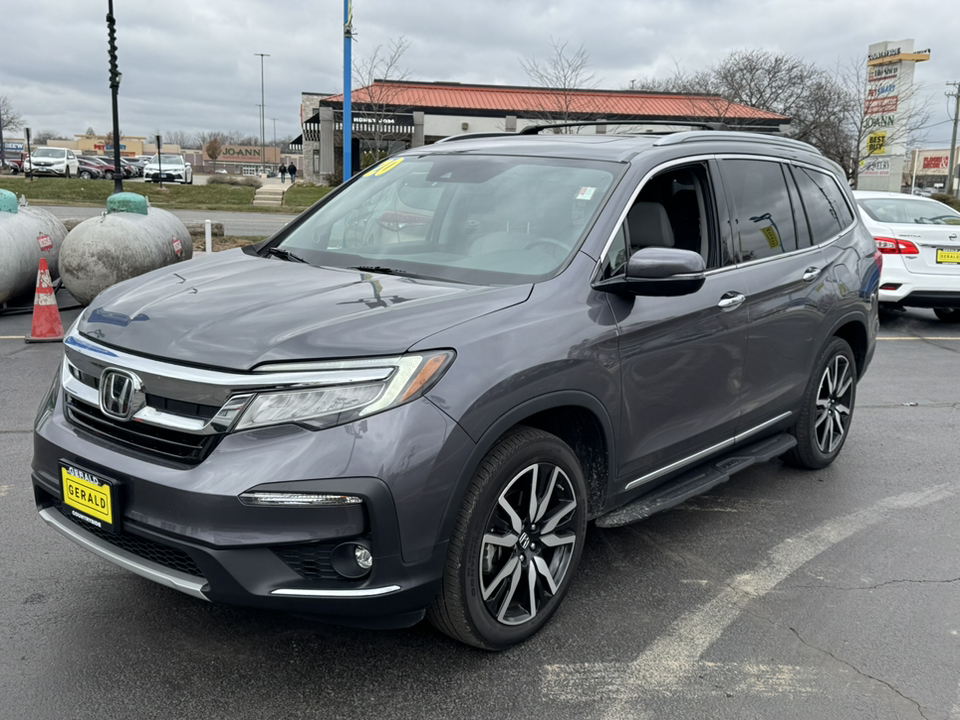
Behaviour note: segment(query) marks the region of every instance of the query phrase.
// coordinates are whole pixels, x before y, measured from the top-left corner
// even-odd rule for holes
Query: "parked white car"
[[[74,152],[70,149],[50,147],[39,147],[34,149],[30,157],[25,159],[23,165],[23,171],[27,176],[34,175],[39,176],[44,175],[66,177],[77,177],[79,168],[79,163]]]
[[[932,308],[941,322],[960,323],[960,213],[943,203],[922,197],[890,192],[853,191],[865,225],[874,236],[883,258],[879,292],[880,306]]]
[[[184,184],[193,184],[193,175],[192,166],[184,160],[183,156],[170,154],[153,155],[144,168],[144,180],[158,182],[162,180],[169,182],[178,182]]]

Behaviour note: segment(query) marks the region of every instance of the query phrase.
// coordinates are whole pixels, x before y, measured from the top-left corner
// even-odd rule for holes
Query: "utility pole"
[[[946,193],[952,195],[957,196],[957,192],[954,188],[954,181],[956,173],[956,152],[958,128],[958,123],[960,123],[960,82],[948,82],[947,85],[954,87],[954,92],[944,93],[948,97],[952,97],[956,100],[953,118],[953,128],[950,149],[948,167],[948,176]]]
[[[266,173],[265,163],[264,140],[264,118],[265,114],[264,93],[264,58],[271,55],[263,53],[254,53],[255,56],[260,56],[261,60],[261,94],[260,117],[261,158],[260,156],[262,172]]]

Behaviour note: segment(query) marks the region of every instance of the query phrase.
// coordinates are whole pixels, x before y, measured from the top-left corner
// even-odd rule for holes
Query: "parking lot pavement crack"
[[[922,336],[914,335],[915,338],[925,344],[935,348],[948,351],[952,353],[960,353],[960,349],[948,345],[942,344],[935,340]]]
[[[948,584],[960,582],[960,577],[948,579],[903,579],[891,580],[868,586],[856,586],[850,587],[825,584],[796,584],[783,586],[782,589],[786,590],[791,589],[826,589],[847,592],[872,590],[894,585],[903,584]]]
[[[28,434],[32,433],[32,429],[19,430],[13,429],[15,430],[8,430],[0,429],[0,435],[11,435],[24,434]]]
[[[865,672],[851,663],[838,657],[828,650],[815,645],[805,640],[795,628],[791,627],[789,629],[802,644],[830,658],[836,662],[852,670],[863,677],[885,687],[906,701],[916,706],[917,711],[921,718],[925,720],[930,720],[924,713],[920,703],[906,695],[890,683],[882,679]]]

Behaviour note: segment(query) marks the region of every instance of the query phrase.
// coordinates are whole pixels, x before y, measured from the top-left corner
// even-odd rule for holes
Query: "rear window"
[[[948,206],[934,201],[928,201],[907,197],[899,198],[858,198],[857,202],[874,221],[888,223],[915,224],[937,224],[960,225],[960,214]]]

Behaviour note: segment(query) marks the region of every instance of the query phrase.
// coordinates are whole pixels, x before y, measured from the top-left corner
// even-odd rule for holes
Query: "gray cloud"
[[[609,0],[601,4],[576,0],[487,0],[481,3],[449,2],[398,3],[390,0],[354,0],[354,21],[358,36],[352,50],[359,58],[402,34],[411,44],[403,60],[413,79],[512,84],[528,83],[518,59],[547,55],[552,37],[585,48],[591,56],[591,69],[602,87],[621,88],[637,77],[671,75],[678,66],[689,73],[709,66],[734,49],[759,47],[799,55],[828,69],[865,54],[869,43],[914,37],[918,49],[932,47],[932,61],[918,66],[917,79],[932,99],[934,113],[928,143],[948,143],[950,128],[942,93],[948,80],[960,80],[960,45],[955,40],[955,12],[943,4],[877,0],[868,1],[796,0]],[[114,0],[121,73],[120,122],[127,135],[150,135],[156,130],[238,130],[255,135],[259,131],[260,61],[255,52],[270,53],[264,64],[267,118],[277,118],[277,135],[298,135],[300,92],[336,92],[342,89],[342,4],[339,0],[270,2],[263,0]],[[18,30],[7,35],[0,64],[0,94],[7,95],[33,128],[80,134],[90,125],[101,132],[110,126],[105,0],[3,0],[3,26]]]

